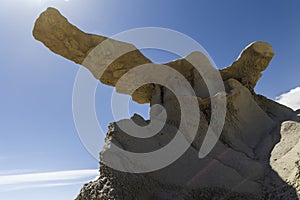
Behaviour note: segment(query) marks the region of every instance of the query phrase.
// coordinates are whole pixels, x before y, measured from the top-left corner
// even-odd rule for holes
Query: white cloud
[[[62,171],[35,173],[18,174],[12,175],[0,175],[0,191],[8,191],[15,190],[32,188],[49,187],[53,187],[69,185],[80,184],[97,176],[99,173],[97,169],[93,169],[89,170],[82,170]]]
[[[1,170],[0,173],[0,177],[4,175],[12,175],[25,174],[25,173],[27,174],[35,172],[32,170],[18,169],[14,169],[12,170]]]
[[[296,87],[288,92],[283,94],[278,97],[276,97],[276,100],[277,102],[287,106],[295,110],[300,109],[300,87]]]
[[[83,181],[77,182],[70,182],[52,183],[38,183],[22,185],[23,184],[7,185],[3,185],[5,186],[0,188],[0,192],[8,192],[12,191],[21,190],[37,188],[44,188],[59,187],[73,185],[79,184],[81,185],[86,182]]]

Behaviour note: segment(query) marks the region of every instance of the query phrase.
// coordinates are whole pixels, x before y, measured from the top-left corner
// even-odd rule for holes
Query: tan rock
[[[85,33],[70,23],[54,8],[48,8],[36,21],[33,32],[35,39],[39,40],[53,52],[88,68],[94,76],[103,83],[111,86],[115,86],[118,80],[127,72],[137,66],[152,62],[147,58],[135,47],[131,44],[110,39],[106,37]],[[255,42],[248,46],[241,54],[237,60],[230,67],[220,70],[223,80],[227,80],[233,78],[239,81],[252,91],[261,76],[261,72],[267,67],[274,54],[270,45],[264,42]],[[207,96],[207,91],[206,86],[203,80],[187,60],[183,58],[165,64],[180,72],[195,88],[197,94]],[[153,84],[148,84],[137,89],[132,96],[133,100],[139,103],[149,103],[152,97],[154,86]],[[197,55],[194,51],[188,57]],[[127,94],[125,90],[120,91]],[[97,60],[93,60],[93,55]]]
[[[85,33],[74,26],[54,8],[49,8],[44,12],[42,13],[35,23],[33,31],[33,36],[40,41],[52,51],[78,64],[82,64],[90,70],[95,77],[103,83],[114,87],[121,76],[134,67],[147,63],[151,63],[151,61],[147,58],[131,44],[112,40],[105,37],[92,34]],[[151,95],[153,86],[149,85],[137,90],[133,97],[133,99],[139,103],[148,103]],[[96,68],[88,56],[101,42],[103,44],[100,50],[96,49],[95,53],[102,53],[98,59]],[[99,78],[99,71],[104,68],[106,69],[102,76]],[[117,55],[122,53],[122,50],[126,52],[124,55]],[[113,58],[117,56],[117,60]]]
[[[189,134],[182,132],[184,139],[192,143],[186,152],[178,159],[166,167],[147,173],[138,174],[121,172],[108,167],[103,161],[105,156],[110,156],[121,165],[137,166],[141,165],[146,168],[152,161],[145,163],[136,163],[122,154],[111,151],[112,143],[130,152],[143,153],[157,150],[169,144],[177,132],[181,117],[188,120],[196,117],[192,114],[182,117],[178,99],[191,99],[193,93],[175,96],[171,90],[157,84],[143,85],[132,94],[132,99],[139,103],[149,103],[161,106],[151,109],[149,122],[136,115],[131,119],[137,124],[144,127],[155,121],[162,124],[163,108],[167,114],[166,121],[156,135],[149,136],[141,131],[136,133],[150,137],[141,138],[129,136],[117,126],[130,121],[125,119],[110,125],[106,138],[104,147],[100,155],[100,179],[85,185],[76,200],[99,199],[194,199],[297,199],[300,189],[300,159],[299,155],[300,147],[300,129],[298,112],[294,111],[262,96],[254,94],[254,87],[271,60],[274,54],[271,46],[264,42],[256,42],[249,45],[232,65],[220,71],[225,87],[225,91],[222,96],[210,97],[206,84],[201,76],[187,60],[194,60],[200,66],[206,81],[212,84],[219,78],[209,71],[210,63],[198,52],[193,52],[185,58],[173,61],[165,64],[181,73],[191,84],[196,93],[200,111],[201,121],[195,138],[191,138]],[[85,33],[69,23],[56,9],[49,8],[37,19],[33,32],[35,38],[43,43],[52,51],[89,69],[95,78],[108,85],[115,86],[122,76],[125,81],[122,88],[116,88],[119,93],[131,94],[130,86],[136,82],[137,76],[126,72],[140,65],[152,62],[131,44],[110,39],[100,36]],[[218,97],[227,98],[227,110],[225,123],[221,136],[212,150],[206,157],[199,159],[198,155],[208,128],[211,123],[211,102]],[[139,79],[147,79],[148,74],[142,74]],[[159,73],[156,69],[154,76],[160,78]],[[168,153],[163,159],[169,158]],[[123,77],[127,73],[127,79]]]
[[[262,75],[261,72],[265,70],[270,62],[274,54],[272,47],[268,43],[264,42],[254,42],[245,48],[240,55],[236,61],[230,66],[224,69],[220,70],[223,80],[227,80],[233,78],[239,81],[252,92],[256,84]]]

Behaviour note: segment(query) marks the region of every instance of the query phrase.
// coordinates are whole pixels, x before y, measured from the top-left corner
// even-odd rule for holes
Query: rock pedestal
[[[196,136],[187,150],[181,157],[171,164],[161,169],[145,173],[127,173],[110,168],[100,158],[100,178],[95,181],[85,184],[76,199],[81,200],[127,199],[148,200],[153,199],[170,200],[176,199],[180,200],[241,199],[298,199],[300,192],[299,183],[300,171],[300,120],[297,113],[290,109],[254,92],[255,86],[274,55],[272,48],[267,42],[254,42],[245,48],[235,62],[230,66],[218,71],[224,84],[224,96],[227,110],[224,127],[221,135],[213,149],[206,157],[199,159],[198,155],[211,120],[212,110],[211,106],[212,98],[206,83],[203,78],[188,60],[201,58],[199,64],[202,69],[209,64],[200,52],[193,52],[185,58],[164,64],[180,73],[189,82],[195,93],[192,97],[197,99],[201,119]],[[131,44],[113,40],[101,36],[85,33],[69,23],[55,8],[49,8],[37,19],[33,32],[34,37],[48,47],[51,51],[88,68],[95,77],[103,83],[112,86],[116,86],[118,80],[131,69],[143,64],[153,63]],[[165,146],[173,139],[180,124],[181,112],[177,96],[170,90],[164,86],[155,83],[144,85],[131,94],[129,87],[133,78],[128,80],[128,88],[124,87],[118,92],[132,95],[133,100],[139,103],[149,103],[153,108],[150,114],[150,120],[145,120],[137,114],[131,118],[137,125],[147,126],[153,119],[160,119],[164,107],[167,115],[166,124],[156,135],[143,139],[130,136],[121,130],[115,122],[110,125],[100,157],[106,156],[112,145],[116,144],[127,151],[140,153],[154,151]],[[214,75],[207,72],[204,77],[212,83],[218,78]],[[100,44],[100,50],[96,56],[102,58],[97,61],[91,59],[95,50]],[[114,155],[117,160],[126,162],[131,161],[122,155]],[[187,141],[191,138],[182,133]],[[154,105],[161,106],[154,109]]]

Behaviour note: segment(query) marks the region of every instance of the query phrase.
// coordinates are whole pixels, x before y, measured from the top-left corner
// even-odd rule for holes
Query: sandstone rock
[[[265,70],[274,55],[272,48],[268,43],[264,42],[254,42],[247,47],[242,52],[236,61],[230,66],[220,71],[223,78],[225,80],[232,78],[238,80],[244,85],[252,92],[257,82],[262,75],[261,72]]]
[[[152,62],[142,54],[132,45],[127,43],[109,39],[105,37],[92,34],[85,33],[68,22],[66,18],[61,15],[55,8],[49,8],[44,12],[42,13],[35,23],[33,31],[33,36],[40,41],[52,51],[78,64],[82,64],[90,70],[93,75],[103,83],[112,86],[114,86],[121,76],[134,67],[147,63]],[[145,86],[137,91],[133,97],[134,100],[140,103],[145,103],[149,102],[152,86]],[[89,59],[88,55],[93,55],[93,53],[101,53],[96,61]],[[103,75],[99,76],[100,70]]]
[[[261,108],[256,102],[252,96],[248,89],[243,86],[237,81],[234,79],[228,79],[225,83],[229,95],[227,99],[228,103],[227,116],[225,125],[223,131],[222,135],[222,139],[234,149],[238,151],[244,152],[248,156],[254,159],[256,157],[255,152],[255,148],[264,137],[276,126],[274,122]]]
[[[103,83],[111,86],[115,86],[118,80],[127,72],[137,66],[152,62],[131,44],[110,39],[106,37],[85,33],[71,24],[54,8],[49,8],[43,12],[37,20],[34,27],[33,34],[36,39],[44,43],[51,51],[88,68],[95,77]],[[264,42],[255,42],[250,45],[242,52],[237,60],[230,66],[220,71],[223,80],[227,80],[233,78],[239,81],[253,92],[253,89],[261,76],[261,72],[267,67],[274,54],[271,46]],[[178,71],[198,89],[199,95],[207,95],[205,82],[194,69],[191,63],[189,63],[187,57],[164,64],[173,68]],[[152,83],[141,87],[135,91],[132,95],[133,100],[139,103],[149,103],[151,99],[151,95],[155,86]],[[98,60],[89,59],[94,56]],[[194,52],[186,57],[193,56]]]
[[[300,136],[300,123],[292,121],[287,121],[281,124],[281,138],[280,142],[276,145],[271,154],[270,162],[272,167],[279,175],[284,181],[295,184],[299,188],[300,179],[298,179],[300,174]]]
[[[265,97],[254,93],[254,87],[261,76],[261,72],[266,69],[274,54],[270,45],[264,42],[256,42],[249,45],[232,65],[220,71],[224,85],[225,91],[215,91],[211,95],[207,85],[217,84],[218,76],[210,71],[211,65],[207,58],[199,52],[193,52],[185,58],[173,61],[165,64],[183,75],[190,84],[196,94],[175,95],[170,88],[157,84],[150,84],[142,86],[132,94],[132,98],[139,103],[151,103],[150,120],[145,120],[136,114],[131,119],[139,126],[146,127],[153,122],[161,123],[166,114],[166,122],[156,134],[149,137],[141,138],[131,136],[121,129],[119,125],[129,122],[129,118],[111,124],[105,140],[105,145],[100,155],[100,179],[84,185],[76,200],[132,199],[143,200],[152,199],[177,200],[241,199],[297,199],[300,195],[300,159],[299,155],[300,127],[299,109],[296,112]],[[33,31],[34,37],[42,42],[52,51],[89,69],[94,76],[104,84],[115,86],[125,74],[139,65],[150,64],[157,66],[137,50],[133,45],[104,37],[85,33],[69,23],[56,9],[48,8],[37,20]],[[148,167],[146,163],[138,163],[123,154],[111,151],[113,144],[129,152],[144,153],[155,151],[169,144],[175,137],[179,128],[181,117],[181,108],[177,99],[185,99],[188,105],[190,99],[196,98],[199,108],[200,121],[195,139],[185,132],[179,132],[185,141],[191,144],[184,154],[171,164],[161,169],[145,173],[127,173],[110,168],[104,161],[107,156],[124,166]],[[226,106],[227,110],[224,127],[221,136],[212,150],[206,157],[199,159],[199,151],[204,142],[204,138],[212,121],[212,103],[215,98],[226,98]],[[135,83],[137,78],[134,74],[126,78],[122,88],[117,87],[117,91],[126,94],[131,94],[130,86]],[[201,75],[189,61],[193,61],[201,68]],[[186,116],[189,122],[195,116]],[[140,136],[149,136],[143,132],[139,132]],[[139,77],[144,80],[148,77]]]

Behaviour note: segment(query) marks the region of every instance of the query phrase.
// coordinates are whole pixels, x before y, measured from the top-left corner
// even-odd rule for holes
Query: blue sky
[[[74,24],[83,30],[88,32],[110,36],[129,29],[148,26],[169,28],[183,33],[198,41],[209,53],[219,68],[227,66],[233,62],[245,46],[256,40],[267,41],[272,45],[276,55],[256,87],[256,92],[263,94],[272,99],[280,96],[281,101],[287,104],[292,101],[295,109],[299,108],[300,86],[299,76],[300,72],[300,4],[299,0],[293,0],[284,2],[279,0],[267,1],[254,0],[250,1],[229,0],[225,1],[209,0],[180,1],[172,0],[126,0],[71,0],[67,1],[59,0],[1,0],[0,7],[0,38],[1,42],[0,51],[1,56],[0,77],[0,122],[0,199],[14,200],[21,199],[71,199],[75,197],[84,182],[93,179],[97,176],[98,161],[91,156],[80,142],[73,120],[72,111],[72,90],[76,74],[80,66],[52,53],[40,43],[34,40],[31,33],[35,20],[41,12],[49,6],[56,7]],[[99,85],[96,96],[96,106],[99,122],[104,129],[113,119],[109,112],[111,88]],[[158,62],[168,61],[174,57],[169,54],[157,51],[144,51],[147,56]],[[147,105],[139,106],[133,104],[131,112],[139,112],[146,117],[148,109]]]

